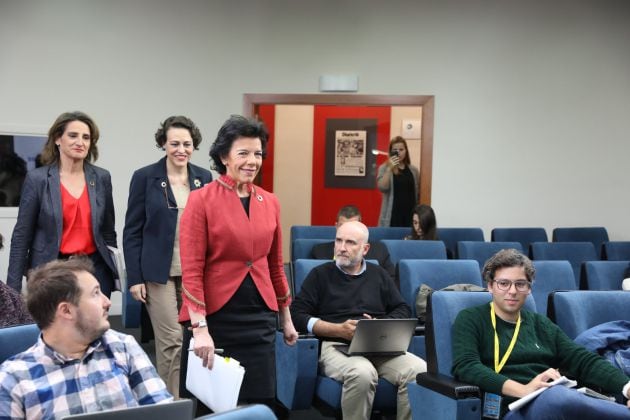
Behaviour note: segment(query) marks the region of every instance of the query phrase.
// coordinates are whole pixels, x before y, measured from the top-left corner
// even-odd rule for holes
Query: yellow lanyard
[[[520,312],[519,314],[513,336],[509,345],[503,357],[499,363],[499,339],[497,334],[496,325],[496,318],[493,304],[491,301],[490,305],[491,309],[491,319],[494,331],[494,368],[496,373],[499,373],[502,369],[507,361],[516,343],[520,328],[521,321]]]

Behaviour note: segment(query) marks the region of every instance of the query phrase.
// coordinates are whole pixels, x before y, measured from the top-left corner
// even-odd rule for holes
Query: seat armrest
[[[478,398],[480,397],[480,389],[476,386],[472,385],[455,380],[453,377],[441,374],[429,373],[421,373],[417,375],[416,380],[417,384],[453,399]]]
[[[277,399],[289,410],[307,409],[311,406],[316,382],[318,363],[318,354],[319,340],[315,338],[301,338],[292,346],[285,344],[281,332],[276,332],[276,371]]]

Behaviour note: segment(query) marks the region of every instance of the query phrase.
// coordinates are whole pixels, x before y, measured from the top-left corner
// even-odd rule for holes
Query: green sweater
[[[479,386],[482,391],[500,394],[505,381],[511,379],[523,384],[528,383],[536,376],[549,368],[558,368],[563,375],[574,378],[583,386],[599,388],[611,393],[620,393],[623,387],[630,379],[606,360],[576,344],[557,326],[546,317],[526,310],[521,310],[521,325],[519,335],[515,346],[505,365],[498,375],[494,370],[494,333],[491,321],[489,303],[479,306],[462,310],[456,318],[452,331],[453,343],[453,359],[452,372],[455,377],[462,381]],[[499,358],[503,357],[513,335],[516,324],[504,321],[497,316],[497,331],[500,347]],[[504,407],[515,399],[507,397],[504,401]]]

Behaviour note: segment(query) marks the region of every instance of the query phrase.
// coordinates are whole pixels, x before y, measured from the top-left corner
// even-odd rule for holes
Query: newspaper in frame
[[[350,130],[337,130],[335,133],[335,143],[336,147],[335,160],[335,176],[345,176],[362,177],[366,176],[366,148],[367,132],[363,130],[352,131]]]

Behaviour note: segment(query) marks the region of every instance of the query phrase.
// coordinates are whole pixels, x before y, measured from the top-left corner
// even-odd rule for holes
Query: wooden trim
[[[261,104],[288,105],[329,105],[394,106],[418,106],[422,107],[421,163],[420,173],[421,181],[419,187],[419,203],[431,205],[432,185],[433,132],[434,126],[434,109],[435,97],[431,95],[371,95],[349,94],[249,94],[244,94],[243,114],[248,117],[254,117],[257,113],[257,106]]]

